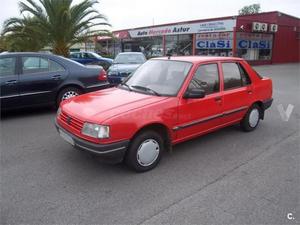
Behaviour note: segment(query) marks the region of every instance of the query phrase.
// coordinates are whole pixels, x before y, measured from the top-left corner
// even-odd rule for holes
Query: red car
[[[175,57],[151,59],[138,68],[127,80],[117,87],[86,94],[63,101],[57,113],[56,123],[57,129],[62,138],[77,148],[101,156],[110,161],[119,162],[123,160],[133,169],[140,172],[149,170],[155,167],[158,163],[164,150],[170,149],[172,145],[188,140],[233,124],[239,123],[244,131],[253,131],[264,117],[264,111],[272,105],[272,82],[270,78],[262,77],[253,70],[247,62],[239,58],[217,57]]]

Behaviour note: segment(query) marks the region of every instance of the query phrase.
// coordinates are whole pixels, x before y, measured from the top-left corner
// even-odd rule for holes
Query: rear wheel
[[[136,136],[130,145],[127,153],[125,159],[126,164],[135,171],[139,172],[143,172],[148,171],[154,168],[159,162],[164,148],[163,141],[162,137],[157,132],[150,130],[141,133]]]
[[[244,131],[248,132],[253,130],[258,126],[261,116],[261,108],[256,104],[254,104],[248,111],[241,122],[241,127]]]
[[[59,106],[60,102],[61,104],[61,101],[77,96],[81,94],[82,92],[79,88],[73,87],[68,87],[63,89],[59,92],[57,99],[57,106]]]

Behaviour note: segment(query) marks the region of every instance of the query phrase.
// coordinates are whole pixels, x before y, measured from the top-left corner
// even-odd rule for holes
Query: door
[[[221,64],[223,77],[224,81],[223,92],[223,102],[224,106],[223,110],[224,110],[223,114],[222,123],[227,124],[233,123],[241,120],[247,111],[252,101],[252,88],[251,81],[246,71],[239,62],[223,62]]]
[[[25,56],[21,58],[22,72],[19,78],[19,87],[20,99],[24,104],[28,105],[32,105],[50,103],[54,103],[56,99],[56,95],[58,87],[62,83],[66,76],[66,71],[63,66],[54,61],[47,58],[36,56]]]
[[[1,57],[0,60],[0,93],[1,91],[0,100],[1,100],[0,105],[2,109],[14,108],[19,106],[19,98],[18,81],[19,81],[17,69],[17,57],[7,56],[5,57]]]
[[[205,97],[198,99],[189,99],[181,98],[179,102],[178,111],[178,125],[174,129],[177,133],[178,142],[179,141],[190,138],[209,131],[219,126],[221,122],[222,108],[222,97],[220,91],[220,79],[218,67],[217,63],[210,64],[200,65],[196,71],[187,89],[193,89],[197,88],[205,90]]]

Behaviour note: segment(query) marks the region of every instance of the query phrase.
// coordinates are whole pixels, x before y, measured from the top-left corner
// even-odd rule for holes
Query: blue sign
[[[241,49],[271,49],[272,47],[272,41],[268,40],[238,40],[238,48]]]
[[[232,49],[232,40],[197,40],[196,44],[196,48],[199,49]]]

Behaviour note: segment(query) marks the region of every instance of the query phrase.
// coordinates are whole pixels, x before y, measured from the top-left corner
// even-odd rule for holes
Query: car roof
[[[2,55],[9,55],[13,56],[24,55],[46,55],[44,56],[48,55],[46,56],[50,55],[53,56],[53,55],[52,53],[38,52],[6,52],[1,54]]]
[[[141,52],[123,52],[119,53],[120,55],[131,54],[139,54],[143,55],[143,53]]]
[[[153,60],[158,60],[156,59],[164,60],[181,61],[194,63],[207,62],[225,61],[238,61],[243,60],[243,59],[235,57],[228,57],[210,56],[171,56],[169,57],[163,57],[153,58]]]

